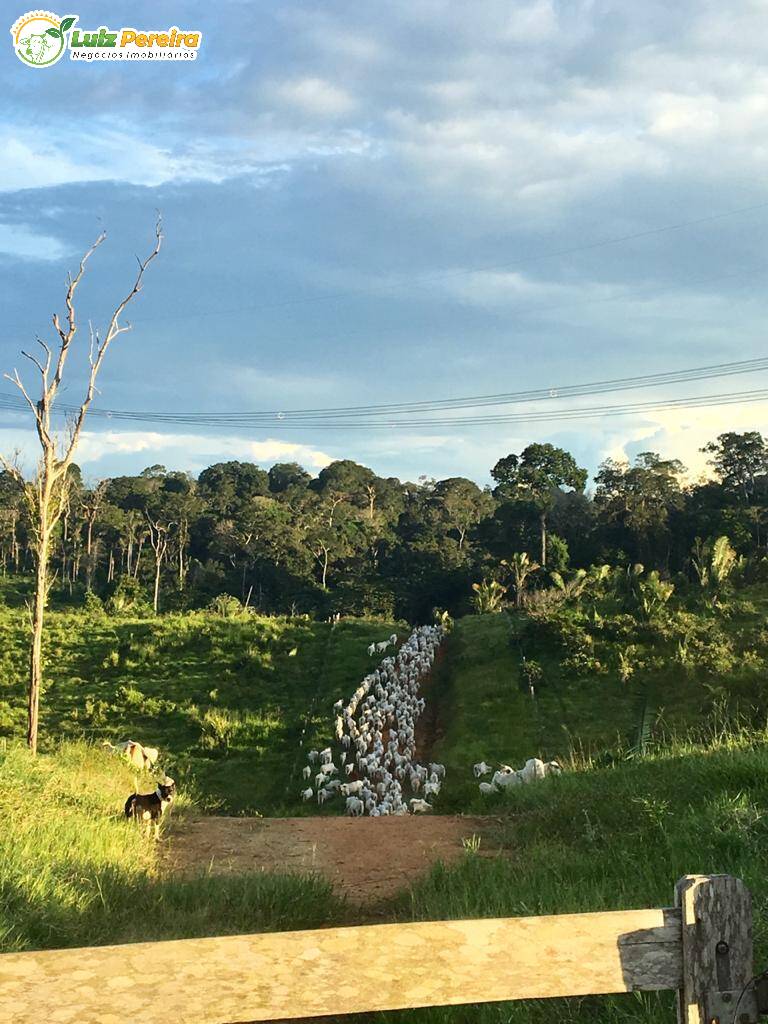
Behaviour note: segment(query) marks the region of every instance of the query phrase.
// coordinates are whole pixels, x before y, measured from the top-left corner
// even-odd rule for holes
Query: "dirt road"
[[[338,892],[358,904],[375,903],[407,887],[437,861],[451,863],[463,854],[463,841],[482,836],[481,851],[489,852],[488,833],[496,819],[455,816],[425,816],[371,818],[317,817],[279,819],[215,817],[192,818],[176,823],[171,834],[168,856],[169,868],[183,874],[209,869],[214,873],[278,870],[321,873],[331,880]]]

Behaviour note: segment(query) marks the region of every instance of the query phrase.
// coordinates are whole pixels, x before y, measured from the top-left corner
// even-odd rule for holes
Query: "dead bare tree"
[[[97,550],[94,545],[93,534],[94,527],[106,495],[107,481],[99,481],[82,501],[82,513],[85,524],[86,542],[86,590],[91,591],[93,576],[96,568]]]
[[[159,595],[162,566],[168,552],[170,528],[175,524],[162,522],[158,517],[154,520],[145,512],[149,530],[149,538],[155,559],[155,569],[153,599],[153,608],[156,615],[159,609]]]
[[[31,632],[29,665],[27,742],[34,755],[37,751],[39,703],[43,671],[42,647],[44,616],[50,584],[49,571],[50,550],[54,531],[66,507],[68,470],[72,462],[82,431],[86,415],[96,392],[96,382],[108,350],[116,337],[132,328],[130,323],[119,323],[124,311],[141,289],[145,270],[160,251],[163,237],[160,219],[155,226],[155,244],[150,254],[143,260],[137,258],[138,272],[131,290],[118,304],[112,314],[103,338],[90,328],[89,371],[85,395],[64,436],[58,436],[52,425],[54,406],[63,378],[67,360],[77,329],[74,299],[89,259],[107,236],[103,231],[82,258],[75,276],[68,274],[66,296],[66,326],[56,314],[51,319],[58,336],[56,355],[46,342],[36,339],[42,351],[41,357],[25,352],[21,354],[33,363],[40,375],[40,397],[36,401],[32,399],[17,370],[6,376],[20,391],[33,415],[42,453],[34,478],[28,482],[14,463],[4,461],[5,468],[23,484],[32,526],[32,540],[36,566],[35,588],[31,612]]]

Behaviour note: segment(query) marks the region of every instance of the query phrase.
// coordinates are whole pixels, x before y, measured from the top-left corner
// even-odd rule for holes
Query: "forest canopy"
[[[725,534],[758,573],[765,561],[768,500],[768,447],[759,432],[722,434],[703,449],[710,456],[711,478],[687,483],[683,464],[652,452],[641,453],[629,464],[606,459],[588,488],[587,473],[566,450],[538,443],[500,459],[491,470],[494,486],[484,488],[463,477],[411,482],[382,477],[351,460],[334,461],[314,477],[296,463],[278,463],[267,471],[250,462],[228,461],[208,466],[197,478],[154,464],[139,474],[86,483],[77,465],[70,468],[65,512],[57,530],[53,561],[58,589],[76,598],[89,593],[113,606],[165,610],[206,606],[223,594],[264,613],[368,614],[425,620],[436,606],[460,612],[467,609],[475,581],[504,577],[505,565],[512,573],[514,556],[525,555],[540,568],[532,579],[535,587],[566,571],[595,565],[642,566],[667,578],[682,574],[693,580],[697,550]],[[35,563],[23,485],[9,472],[0,473],[0,565],[6,573],[32,574]]]

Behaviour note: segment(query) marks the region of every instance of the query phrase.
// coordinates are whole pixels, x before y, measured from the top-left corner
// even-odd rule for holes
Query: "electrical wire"
[[[534,410],[529,413],[522,413],[409,420],[356,420],[343,422],[327,420],[304,420],[297,424],[278,419],[270,423],[231,419],[226,422],[227,427],[250,428],[257,426],[268,426],[270,430],[303,428],[317,430],[328,429],[339,430],[381,428],[433,429],[447,427],[472,427],[498,424],[551,423],[575,420],[634,415],[652,412],[701,408],[768,401],[768,388],[676,399],[664,402],[654,401],[613,406],[602,406],[554,410]],[[176,418],[174,425],[199,426],[214,425],[199,419],[188,421]],[[11,408],[0,400],[0,408]],[[13,411],[18,411],[18,405],[13,405]],[[215,425],[222,426],[218,420]]]
[[[520,422],[588,416],[599,413],[621,415],[619,406],[590,409],[564,409],[557,406],[562,399],[587,397],[637,389],[768,371],[768,357],[671,371],[585,383],[469,397],[388,404],[289,410],[249,411],[226,413],[164,413],[92,407],[90,416],[120,421],[154,422],[172,425],[201,426],[332,426],[417,425],[421,422],[428,426],[498,422]],[[438,413],[476,410],[496,406],[527,404],[542,401],[554,407],[529,413],[510,413],[439,420],[432,417],[423,420],[399,419],[403,416],[427,416]],[[704,396],[706,400],[727,402],[741,399],[748,401],[760,400],[763,391],[744,391],[727,395]],[[0,392],[0,408],[15,410],[25,406],[23,397]],[[659,407],[659,400],[627,406],[629,413]],[[60,414],[70,415],[78,411],[78,406],[62,403],[56,409]],[[673,399],[668,405],[693,404],[697,399]],[[370,417],[387,416],[385,423],[374,423]]]
[[[521,257],[515,260],[503,263],[478,265],[439,273],[408,276],[399,283],[378,285],[389,291],[441,282],[475,274],[505,271],[550,259],[568,256],[714,222],[734,216],[768,209],[768,201],[684,221],[675,222],[649,229]],[[215,311],[205,310],[194,313],[163,314],[135,319],[134,323],[231,315],[259,312],[325,302],[349,297],[348,290],[323,295],[289,299],[279,302],[237,307]]]

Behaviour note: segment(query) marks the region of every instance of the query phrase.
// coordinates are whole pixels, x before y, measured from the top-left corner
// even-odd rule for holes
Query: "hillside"
[[[13,746],[0,752],[0,952],[32,948],[48,948],[305,927],[342,922],[345,910],[326,882],[316,877],[256,873],[213,879],[202,870],[185,880],[160,876],[161,845],[141,837],[141,831],[126,824],[122,814],[123,801],[134,785],[134,772],[112,755],[82,743],[70,743],[32,760],[26,750]],[[183,814],[188,802],[183,793],[176,813]]]
[[[207,612],[133,620],[59,609],[51,613],[50,686],[44,701],[47,750],[35,763],[13,740],[0,750],[0,852],[0,948],[4,950],[387,920],[535,914],[669,904],[675,879],[687,872],[730,872],[743,877],[755,895],[757,963],[768,953],[768,864],[765,589],[745,586],[718,606],[684,594],[659,613],[627,615],[609,592],[518,612],[471,616],[457,621],[426,691],[430,708],[419,737],[422,752],[445,762],[449,772],[435,810],[491,815],[485,819],[430,819],[454,846],[433,850],[447,861],[420,875],[430,859],[430,820],[400,819],[377,849],[389,877],[399,874],[408,887],[396,896],[386,884],[359,909],[345,873],[355,821],[306,818],[288,829],[293,857],[268,836],[251,862],[244,843],[230,871],[210,871],[203,808],[240,800],[234,810],[294,811],[283,795],[297,763],[298,738],[306,720],[310,742],[328,737],[331,703],[368,669],[367,642],[390,633],[390,624],[352,620],[333,626],[301,619],[222,618]],[[93,744],[51,742],[54,733],[94,739],[134,733],[170,751],[169,762],[180,778],[182,798],[160,849],[121,821],[121,804],[134,785],[134,772]],[[553,1024],[644,1022],[673,1018],[669,997],[637,997],[402,1013],[393,1016],[409,1024],[519,1021]],[[470,769],[475,760],[519,764],[532,755],[561,759],[565,774],[487,798],[480,795]],[[21,612],[7,607],[1,615],[6,733],[20,733],[22,688]],[[190,827],[200,841],[196,856],[184,842]],[[233,823],[232,832],[259,830],[257,821]],[[364,870],[376,870],[373,851]],[[400,846],[385,843],[397,831]]]
[[[306,745],[325,744],[330,737],[332,702],[349,693],[369,667],[367,644],[391,635],[394,624],[354,619],[333,625],[301,618],[243,616],[227,619],[207,611],[141,619],[57,608],[49,614],[46,647],[48,684],[41,705],[42,748],[57,738],[134,739],[163,751],[163,767],[181,779],[201,807],[228,813],[305,813],[298,799],[302,732]],[[21,608],[0,608],[0,736],[23,736],[26,614]]]
[[[697,745],[675,744],[640,761],[576,771],[500,797],[488,836],[467,843],[453,867],[436,866],[426,878],[412,877],[410,890],[361,911],[340,901],[322,875],[285,876],[283,862],[274,862],[274,870],[210,875],[204,862],[181,877],[161,871],[156,844],[144,842],[118,815],[131,773],[102,751],[75,743],[32,763],[24,750],[0,751],[0,812],[7,827],[0,834],[0,951],[203,935],[313,927],[372,920],[420,920],[549,913],[668,905],[675,880],[684,873],[725,871],[744,877],[755,898],[756,964],[762,964],[768,950],[768,817],[768,736],[763,732],[721,733]],[[670,996],[645,996],[522,1004],[404,1012],[386,1017],[408,1024],[532,1022],[536,1024],[607,1024],[675,1019]],[[405,826],[417,818],[366,823]],[[382,848],[382,858],[396,859],[397,850]],[[360,823],[339,818],[338,824],[350,829]]]
[[[714,609],[693,601],[672,604],[665,615],[648,620],[609,609],[610,600],[568,604],[542,612],[471,616],[457,621],[433,688],[435,742],[431,754],[449,768],[439,803],[440,812],[494,810],[494,798],[480,798],[470,767],[478,761],[519,766],[532,755],[582,767],[607,765],[657,749],[663,751],[673,737],[694,739],[718,726],[726,731],[733,722],[762,729],[768,717],[768,592],[764,586],[745,587],[725,609]],[[534,696],[529,691],[525,668],[535,675]]]

